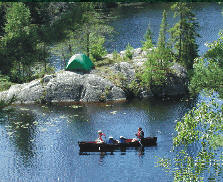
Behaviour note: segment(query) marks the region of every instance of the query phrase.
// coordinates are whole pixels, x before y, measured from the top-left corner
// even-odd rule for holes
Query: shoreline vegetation
[[[0,2],[0,26],[0,103],[0,109],[10,104],[32,103],[77,102],[100,102],[121,101],[134,97],[145,98],[168,98],[187,94],[196,95],[206,90],[208,101],[203,101],[186,114],[176,125],[176,135],[173,139],[173,151],[179,151],[174,159],[161,158],[158,164],[174,175],[174,181],[204,181],[205,172],[210,175],[210,180],[215,181],[221,178],[223,153],[218,153],[218,147],[222,147],[223,117],[223,106],[221,101],[223,94],[223,35],[221,31],[217,40],[206,45],[210,48],[201,58],[198,54],[198,46],[195,39],[201,35],[197,34],[200,25],[191,9],[191,2],[177,2],[171,3],[171,9],[177,22],[170,28],[167,21],[167,13],[164,9],[158,40],[155,44],[149,24],[141,48],[134,49],[128,44],[125,51],[108,54],[104,46],[106,39],[114,34],[113,28],[109,26],[104,12],[98,9],[104,3],[80,2],[67,3],[63,2],[46,3],[18,2]],[[53,54],[59,56],[65,66],[68,59],[78,52],[84,53],[95,63],[95,69],[86,74],[67,71],[62,70],[54,73],[53,68],[49,66],[48,58]],[[190,150],[193,145],[200,146],[196,148],[196,153],[192,155]]]
[[[14,89],[18,93],[20,92],[22,85],[29,85],[28,83],[37,83],[42,99],[38,98],[39,102],[48,102],[56,99],[48,95],[51,88],[45,88],[47,84],[40,86],[36,79],[40,79],[40,84],[47,77],[49,83],[52,78],[57,77],[61,73],[53,73],[53,69],[49,65],[47,61],[49,56],[53,53],[60,57],[65,67],[67,61],[75,51],[80,51],[88,55],[95,65],[96,69],[92,71],[93,79],[101,80],[102,85],[88,93],[86,84],[91,85],[88,76],[79,75],[84,81],[78,91],[79,95],[69,97],[67,92],[65,98],[60,99],[56,96],[57,100],[80,100],[85,102],[98,101],[106,101],[123,99],[134,97],[147,97],[154,96],[160,98],[183,95],[187,92],[188,79],[187,74],[192,68],[194,58],[197,57],[197,46],[196,41],[198,24],[195,17],[190,8],[190,3],[173,3],[171,8],[175,13],[174,18],[178,16],[179,20],[172,28],[168,26],[166,10],[164,10],[157,43],[154,42],[151,30],[149,24],[142,43],[142,48],[137,49],[133,49],[129,43],[126,47],[126,50],[119,53],[115,51],[108,56],[104,45],[105,39],[111,36],[115,32],[111,26],[109,26],[104,13],[97,9],[102,4],[86,3],[43,3],[6,3],[0,3],[4,22],[0,22],[0,32],[2,36],[0,50],[0,58],[3,60],[1,74],[4,75],[5,82],[16,84],[11,86],[9,93]],[[9,100],[13,96],[17,99],[21,97],[15,94],[7,94],[6,91],[1,94],[3,99],[8,95]],[[87,94],[101,96],[97,99],[87,98]],[[106,80],[111,81],[108,87]],[[15,46],[20,42],[24,42],[19,46]],[[169,31],[169,40],[166,39],[167,35]],[[120,91],[115,95],[115,89]],[[61,93],[67,91],[59,89]],[[53,45],[53,49],[48,49]]]
[[[36,79],[30,82],[22,84],[15,84],[11,86],[9,90],[0,92],[0,100],[6,103],[14,97],[13,102],[9,102],[14,104],[35,103],[71,102],[107,102],[114,101],[114,102],[127,100],[135,97],[138,98],[158,98],[167,99],[179,97],[184,97],[188,92],[187,86],[188,80],[186,70],[180,65],[176,63],[171,64],[166,75],[165,82],[155,85],[145,85],[141,76],[147,60],[148,55],[152,54],[153,50],[158,49],[154,47],[146,51],[141,48],[134,49],[132,48],[128,53],[128,49],[119,53],[108,54],[102,59],[106,60],[105,64],[98,66],[88,73],[65,71],[62,70],[53,74],[46,75],[42,78]],[[131,59],[126,56],[131,54]]]

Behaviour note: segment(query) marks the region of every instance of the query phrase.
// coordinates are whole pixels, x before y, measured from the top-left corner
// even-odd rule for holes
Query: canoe
[[[80,146],[80,151],[88,152],[107,151],[112,151],[120,149],[122,150],[124,147],[124,149],[128,147],[132,147],[149,146],[153,146],[157,144],[157,137],[147,137],[143,139],[141,143],[132,139],[126,139],[125,143],[116,143],[112,144],[106,143],[97,143],[94,141],[84,141],[78,142],[79,148]]]

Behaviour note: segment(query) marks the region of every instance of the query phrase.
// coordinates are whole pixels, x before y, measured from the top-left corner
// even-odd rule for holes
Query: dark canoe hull
[[[133,142],[121,143],[111,144],[103,143],[85,142],[86,141],[80,142],[78,142],[80,149],[81,152],[92,152],[109,151],[120,150],[124,150],[129,147],[137,147],[144,146],[144,147],[148,146],[152,146],[157,145],[157,137],[147,137],[142,140],[141,144],[137,141]]]

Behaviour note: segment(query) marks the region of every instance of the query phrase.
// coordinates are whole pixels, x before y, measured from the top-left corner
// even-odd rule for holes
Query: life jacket
[[[140,140],[141,139],[144,137],[144,132],[142,130],[137,132],[137,136]]]
[[[103,133],[100,133],[99,136],[99,140],[103,142],[102,136],[104,135],[105,137],[107,136]]]

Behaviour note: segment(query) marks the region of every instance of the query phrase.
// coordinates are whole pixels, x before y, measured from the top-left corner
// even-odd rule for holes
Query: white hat
[[[125,138],[122,136],[120,136],[120,138]]]
[[[102,133],[102,131],[100,130],[98,130],[98,133]]]
[[[109,136],[109,138],[114,138],[111,136]]]

